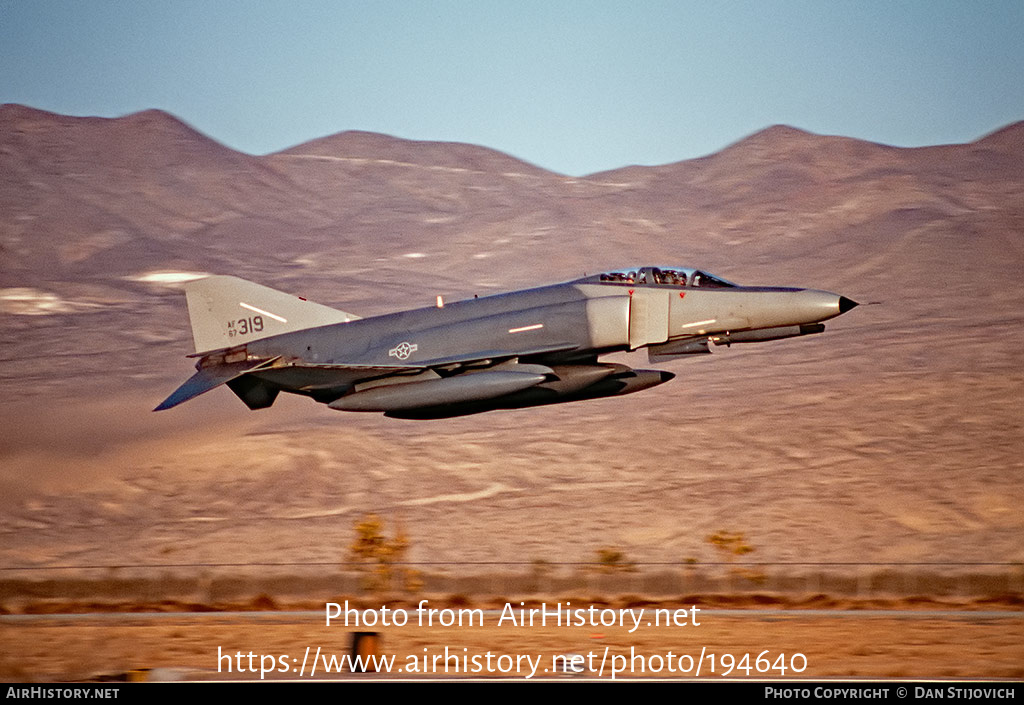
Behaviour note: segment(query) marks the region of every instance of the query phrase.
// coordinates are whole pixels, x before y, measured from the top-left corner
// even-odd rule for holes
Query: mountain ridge
[[[416,535],[414,560],[509,561],[560,556],[577,562],[612,540],[631,560],[669,565],[716,559],[702,537],[720,529],[745,533],[762,561],[962,561],[1021,562],[1021,503],[1024,318],[1024,180],[1017,122],[973,143],[906,149],[774,126],[697,160],[620,170],[596,179],[533,173],[482,148],[419,144],[359,132],[300,148],[295,154],[245,155],[196,134],[164,113],[146,111],[123,118],[64,118],[17,107],[0,110],[0,326],[4,347],[0,419],[9,430],[0,458],[5,536],[0,555],[9,563],[121,565],[171,554],[176,564],[230,562],[242,551],[253,561],[321,560],[346,542],[343,530],[368,512],[396,512]],[[679,377],[672,385],[628,397],[433,422],[340,416],[296,398],[252,415],[227,392],[204,395],[179,412],[148,413],[192,372],[190,329],[181,280],[205,273],[231,274],[367,317],[552,283],[629,264],[693,265],[740,284],[813,287],[871,303],[833,321],[824,334],[754,346],[715,346],[714,354],[667,364]],[[640,350],[607,358],[646,366]]]

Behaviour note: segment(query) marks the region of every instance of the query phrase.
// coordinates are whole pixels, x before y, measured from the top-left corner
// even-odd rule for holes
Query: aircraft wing
[[[337,389],[373,379],[392,377],[413,376],[431,370],[445,377],[457,375],[466,368],[487,368],[508,360],[576,349],[576,345],[559,345],[522,351],[504,350],[479,351],[415,362],[383,365],[368,363],[313,363],[298,359],[280,360],[275,364],[245,371],[263,373],[259,376],[273,383],[311,391],[315,389]]]
[[[443,368],[451,366],[456,367],[468,364],[477,363],[489,364],[515,358],[536,356],[576,350],[578,346],[574,344],[559,344],[539,348],[523,350],[499,350],[475,351],[468,353],[432,359],[415,363],[419,368]]]
[[[247,361],[217,364],[201,368],[158,406],[153,410],[158,411],[171,408],[224,384],[248,374],[262,372],[275,377],[275,381],[286,381],[308,389],[344,386],[365,379],[414,374],[430,369],[440,369],[453,373],[466,366],[475,365],[488,366],[513,358],[540,355],[575,350],[577,345],[563,344],[528,350],[500,350],[478,351],[412,363],[390,365],[351,363],[312,363],[297,359],[286,360],[281,356],[259,361]]]

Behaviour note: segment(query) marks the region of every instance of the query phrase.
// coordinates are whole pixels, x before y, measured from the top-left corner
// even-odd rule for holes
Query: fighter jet
[[[270,407],[281,392],[307,396],[333,410],[383,412],[385,416],[410,419],[432,419],[630,394],[667,382],[674,374],[598,361],[602,355],[645,348],[652,364],[711,352],[711,347],[776,340],[823,332],[825,322],[859,305],[845,296],[814,289],[741,286],[694,268],[641,266],[602,273],[564,283],[447,303],[439,296],[435,306],[364,318],[232,276],[212,276],[186,283],[185,289],[194,342],[197,372],[154,410],[169,409],[224,384],[252,410]]]

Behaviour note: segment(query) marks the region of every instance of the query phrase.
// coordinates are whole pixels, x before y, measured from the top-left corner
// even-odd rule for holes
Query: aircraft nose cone
[[[838,316],[859,305],[857,302],[833,292],[807,289],[796,292],[791,302],[786,305],[786,311],[789,315],[788,324],[799,323],[818,323]]]

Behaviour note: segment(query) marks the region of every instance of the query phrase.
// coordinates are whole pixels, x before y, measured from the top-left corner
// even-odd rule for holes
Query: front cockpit
[[[713,288],[734,288],[738,285],[700,270],[683,267],[664,267],[642,266],[606,272],[588,277],[581,281],[592,283],[632,285]]]

